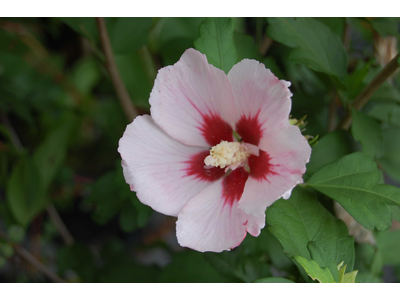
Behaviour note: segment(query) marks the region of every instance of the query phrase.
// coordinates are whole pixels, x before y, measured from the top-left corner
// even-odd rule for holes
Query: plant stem
[[[46,209],[52,221],[53,222],[64,241],[67,246],[69,246],[73,245],[75,241],[73,237],[65,225],[57,211],[53,205],[49,205]]]
[[[137,116],[137,112],[133,105],[129,95],[125,86],[121,78],[115,62],[110,41],[109,38],[104,18],[100,17],[97,17],[96,20],[102,47],[105,57],[106,63],[106,67],[113,83],[114,87],[123,109],[127,117],[130,122]]]
[[[13,127],[12,126],[10,121],[8,117],[4,112],[0,112],[0,118],[8,130],[9,131],[11,140],[16,150],[17,149],[19,152],[23,148],[20,140]]]
[[[328,132],[330,132],[334,130],[335,129],[336,113],[338,107],[339,101],[339,100],[336,90],[335,93],[334,97],[331,102],[329,106],[329,110],[328,127]]]
[[[351,107],[355,108],[355,109],[359,110],[367,103],[370,98],[374,93],[386,80],[388,78],[400,67],[397,61],[399,57],[399,53],[385,66],[367,86],[359,95],[354,101]],[[343,129],[347,130],[350,126],[352,121],[351,111],[349,109],[344,117],[337,127],[337,129]]]
[[[266,54],[273,42],[271,38],[266,35],[264,35],[262,39],[259,47],[259,51],[263,57],[267,55]]]
[[[4,233],[5,232],[0,231],[0,236],[6,240],[6,241],[12,245],[16,253],[17,254],[33,266],[40,272],[53,282],[58,283],[66,283],[67,281],[61,278],[56,274],[39,261],[28,251],[24,248],[18,245],[12,243],[8,236]]]

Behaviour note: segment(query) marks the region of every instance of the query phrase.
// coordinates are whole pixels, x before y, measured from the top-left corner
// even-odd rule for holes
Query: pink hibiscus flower
[[[193,49],[187,49],[176,64],[159,70],[150,98],[151,114],[137,117],[126,129],[117,149],[121,155],[125,179],[141,202],[164,214],[178,217],[176,230],[179,244],[202,252],[209,251],[219,252],[237,247],[243,240],[247,232],[256,237],[265,225],[265,212],[267,207],[283,196],[288,196],[295,185],[301,182],[312,150],[298,128],[288,123],[291,106],[291,94],[288,88],[290,83],[277,78],[262,64],[254,60],[245,59],[233,66],[228,75],[208,63],[205,55]]]

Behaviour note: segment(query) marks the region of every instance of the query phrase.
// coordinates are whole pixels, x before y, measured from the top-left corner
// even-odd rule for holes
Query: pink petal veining
[[[291,101],[290,83],[278,79],[262,64],[254,60],[245,59],[234,66],[227,75],[222,71],[210,65],[204,55],[193,49],[188,49],[175,65],[166,67],[159,71],[150,97],[151,115],[138,117],[129,125],[120,141],[119,151],[121,155],[125,179],[143,203],[162,213],[177,216],[177,238],[181,245],[200,251],[210,251],[219,252],[232,249],[241,243],[247,232],[257,237],[265,224],[265,209],[283,195],[288,196],[295,185],[301,182],[312,150],[298,128],[289,124]],[[204,160],[210,153],[210,148],[224,141],[233,142],[233,129],[237,132],[250,154],[245,163],[229,173],[218,167],[205,166]]]

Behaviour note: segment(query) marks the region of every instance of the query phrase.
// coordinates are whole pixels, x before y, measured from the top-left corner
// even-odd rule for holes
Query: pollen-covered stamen
[[[204,162],[206,166],[211,166],[223,168],[227,168],[226,171],[229,169],[233,170],[239,167],[244,165],[246,160],[250,154],[249,150],[243,143],[222,141],[221,143],[211,148],[210,155],[205,158]]]

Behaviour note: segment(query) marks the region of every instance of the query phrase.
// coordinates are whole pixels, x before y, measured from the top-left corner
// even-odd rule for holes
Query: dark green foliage
[[[178,246],[176,239],[175,217],[163,216],[141,202],[125,181],[118,151],[118,143],[128,123],[107,68],[95,18],[2,18],[0,29],[0,282],[48,282],[52,280],[18,254],[18,249],[25,249],[50,270],[67,282],[144,282],[149,283],[212,282],[259,283],[329,282],[400,282],[399,240],[400,202],[400,72],[393,73],[372,95],[363,108],[355,110],[352,106],[360,94],[384,67],[374,49],[386,49],[382,37],[399,37],[399,18],[182,18],[178,17],[104,18],[116,66],[133,104],[140,115],[150,114],[149,98],[159,69],[177,62],[186,49],[194,48],[206,55],[209,63],[227,73],[235,64],[244,59],[252,59],[264,64],[278,78],[291,82],[292,101],[291,118],[301,119],[306,116],[302,131],[310,140],[319,135],[301,183],[296,187],[288,200],[279,199],[266,209],[266,225],[257,238],[248,234],[237,248],[219,253],[202,253]],[[346,224],[335,216],[335,200],[358,222],[370,231],[376,242],[372,245],[358,242],[350,235]],[[349,131],[336,127],[348,111],[353,116]],[[73,237],[73,242],[65,239],[58,217]]]

